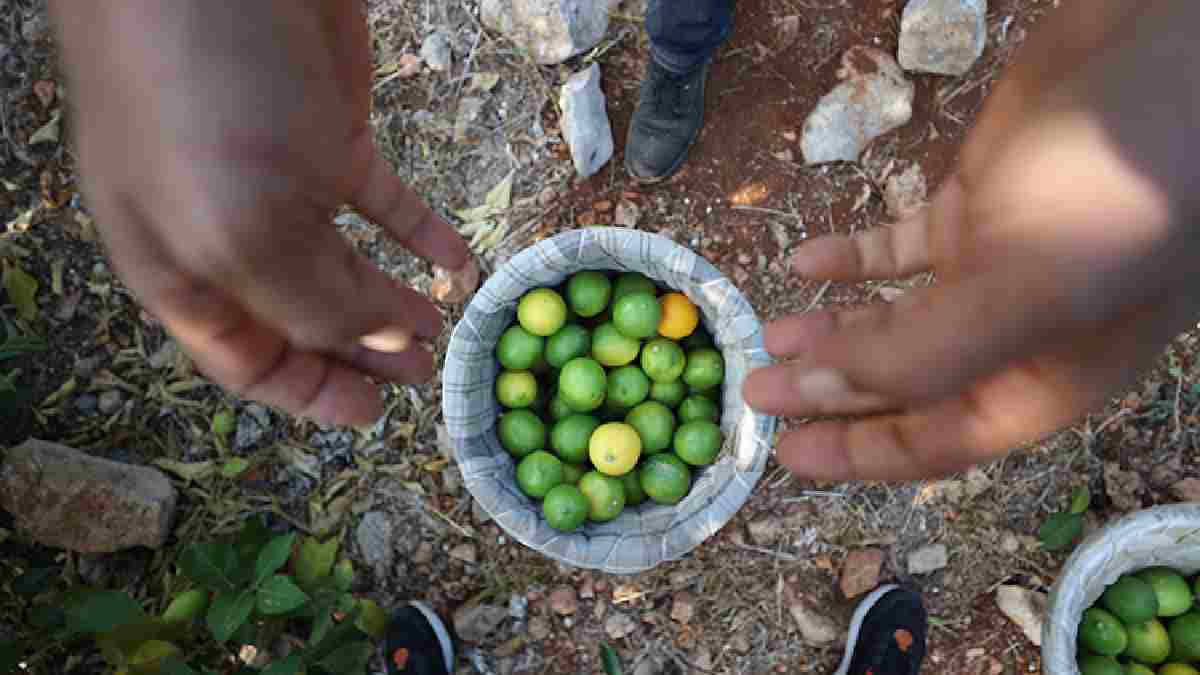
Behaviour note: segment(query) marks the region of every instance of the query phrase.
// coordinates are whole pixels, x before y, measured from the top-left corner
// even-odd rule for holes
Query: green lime
[[[658,504],[673,505],[681,501],[689,492],[691,484],[691,475],[687,465],[678,457],[670,453],[661,453],[646,457],[638,469],[639,481],[646,495]]]
[[[587,356],[591,348],[591,336],[587,330],[577,324],[568,324],[548,339],[545,348],[545,359],[549,366],[560,370],[566,363],[575,358]]]
[[[588,450],[590,437],[595,430],[600,425],[600,421],[589,415],[577,414],[572,415],[556,422],[551,431],[550,440],[551,447],[564,462],[575,463],[584,463],[588,461]]]
[[[713,422],[705,420],[696,420],[681,425],[675,433],[673,445],[674,451],[682,460],[694,466],[705,466],[713,463],[720,452],[722,444],[722,435],[719,427]]]
[[[722,383],[724,376],[724,366],[722,357],[715,349],[705,348],[690,352],[687,356],[687,362],[682,377],[683,381],[690,387],[697,391],[709,391]]]
[[[1158,675],[1200,675],[1199,671],[1190,665],[1182,663],[1169,663],[1161,667],[1158,672]]]
[[[625,506],[637,506],[645,502],[647,496],[641,485],[638,471],[631,471],[618,478],[621,483],[625,493]]]
[[[1078,640],[1081,645],[1095,654],[1110,656],[1120,655],[1126,648],[1128,643],[1128,636],[1125,629],[1117,618],[1105,610],[1094,607],[1085,611],[1079,626],[1079,633]]]
[[[504,448],[517,457],[523,457],[534,451],[544,449],[546,440],[546,431],[544,423],[536,414],[526,409],[519,409],[510,411],[501,416],[498,427],[498,436]]]
[[[1156,593],[1149,583],[1135,576],[1126,575],[1120,578],[1106,589],[1101,598],[1100,604],[1124,623],[1130,625],[1147,621],[1157,616],[1159,608]]]
[[[687,395],[687,386],[680,381],[663,384],[661,383],[653,383],[650,392],[650,398],[663,404],[670,408],[677,408]]]
[[[611,400],[606,400],[600,411],[600,416],[604,422],[622,422],[631,410],[630,407],[621,405]]]
[[[542,507],[544,516],[548,525],[558,530],[566,532],[574,531],[584,523],[587,517],[590,507],[589,501],[575,485],[561,484],[551,489],[546,495]]]
[[[622,297],[615,301],[613,307],[613,324],[625,336],[637,339],[647,339],[656,335],[661,317],[661,308],[655,296],[648,293],[633,293]]]
[[[1183,577],[1173,570],[1163,567],[1154,567],[1141,570],[1135,576],[1149,584],[1157,597],[1159,617],[1174,617],[1184,614],[1192,608],[1194,599],[1191,590]]]
[[[678,412],[681,423],[685,423],[700,420],[715,422],[719,419],[719,410],[715,401],[700,395],[691,395],[680,404]]]
[[[511,409],[531,407],[537,399],[538,389],[537,381],[533,374],[527,371],[506,371],[497,378],[496,387],[497,400],[504,406]]]
[[[642,368],[648,377],[655,383],[670,383],[678,381],[684,370],[686,362],[686,358],[683,349],[674,341],[662,337],[651,341],[643,348],[640,361]]]
[[[689,387],[688,392],[688,396],[697,396],[705,398],[720,404],[722,391],[720,387],[715,387],[703,390],[699,390],[693,387]]]
[[[1092,654],[1081,656],[1078,661],[1078,665],[1081,675],[1124,675],[1124,671],[1121,665],[1114,659],[1110,656],[1103,656]]]
[[[595,522],[606,522],[615,519],[621,512],[625,505],[625,493],[623,485],[619,479],[594,471],[590,471],[579,480],[578,487],[589,503],[589,519]]]
[[[661,403],[654,401],[646,401],[633,408],[625,418],[625,422],[634,427],[642,441],[642,449],[645,454],[654,454],[665,450],[670,447],[675,425],[675,419],[671,410]]]
[[[689,352],[692,351],[707,348],[712,348],[714,344],[711,336],[703,326],[700,326],[690,335],[681,340],[682,347]]]
[[[543,337],[533,335],[518,325],[513,325],[503,333],[497,345],[497,357],[503,367],[508,370],[530,370],[538,361],[542,355],[545,342]]]
[[[600,314],[608,305],[613,291],[611,282],[605,274],[597,271],[585,271],[575,274],[569,281],[567,287],[567,296],[571,309],[581,317],[588,318]]]
[[[574,412],[561,396],[556,394],[551,400],[548,407],[548,411],[551,421],[556,422],[574,413]]]
[[[630,408],[644,401],[649,394],[650,382],[646,375],[638,367],[630,365],[618,368],[608,374],[607,389],[607,398],[615,405]]]
[[[1168,628],[1171,648],[1171,660],[1176,661],[1200,662],[1200,612],[1192,611],[1177,617],[1170,621]]]
[[[1126,663],[1124,667],[1125,669],[1123,675],[1155,675],[1154,671],[1145,665],[1131,661]]]
[[[586,466],[578,464],[574,464],[563,462],[563,482],[567,484],[575,485],[589,470]]]
[[[536,336],[548,337],[554,334],[563,326],[566,320],[567,310],[566,303],[558,293],[548,288],[539,288],[525,294],[518,303],[517,315],[520,325],[527,331]]]
[[[1128,645],[1123,655],[1145,664],[1159,664],[1166,661],[1171,651],[1172,643],[1165,627],[1154,618],[1143,622],[1126,625],[1128,637]]]
[[[598,326],[592,334],[592,357],[601,364],[607,367],[618,367],[630,364],[637,358],[640,347],[640,341],[621,334],[611,322]]]
[[[560,372],[558,383],[559,387],[558,395],[575,412],[589,412],[598,408],[603,404],[607,389],[607,377],[603,368],[594,360],[587,358],[576,358],[567,363]]]
[[[554,487],[564,482],[563,466],[561,461],[553,455],[542,450],[538,450],[523,458],[517,466],[516,475],[518,485],[527,496],[540,499],[544,497]]]
[[[657,288],[653,281],[641,274],[633,272],[627,272],[618,276],[613,287],[612,300],[615,301],[627,295],[638,293],[647,293],[654,297],[657,293]]]

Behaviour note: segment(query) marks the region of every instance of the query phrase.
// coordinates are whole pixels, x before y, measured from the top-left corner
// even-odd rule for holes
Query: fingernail
[[[842,401],[852,396],[853,392],[849,382],[844,375],[837,371],[828,369],[803,371],[796,375],[792,383],[794,391],[803,399],[809,401],[820,401],[831,402]]]
[[[811,263],[814,257],[808,254],[802,247],[789,258],[789,268],[791,273],[803,277],[809,277],[813,276],[813,271]]]
[[[359,341],[362,346],[374,351],[386,353],[398,353],[406,350],[412,345],[412,336],[408,330],[400,327],[390,327],[369,335],[361,337]]]

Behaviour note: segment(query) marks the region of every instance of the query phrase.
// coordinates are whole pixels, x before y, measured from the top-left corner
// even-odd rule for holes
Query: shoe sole
[[[408,605],[419,611],[424,617],[434,632],[440,646],[447,674],[453,673],[455,669],[455,653],[452,639],[446,626],[442,620],[430,606],[420,601],[410,601]],[[390,672],[390,654],[382,654],[386,668]],[[385,647],[382,643],[379,651],[384,651]]]
[[[655,177],[644,177],[636,175],[629,165],[627,157],[625,164],[626,171],[632,181],[637,184],[646,186],[659,184],[673,177],[687,160],[691,149],[697,141],[703,130],[706,118],[704,106],[702,106],[701,119],[696,131],[692,134],[679,158],[675,162],[663,175]],[[701,98],[706,100],[708,78],[710,74],[709,70],[711,64],[706,63],[703,67],[705,71],[701,86]],[[626,141],[628,147],[628,135]]]
[[[864,599],[855,610],[849,631],[847,646],[842,660],[838,668],[832,675],[847,675],[865,618],[872,608],[885,596],[892,591],[900,589],[898,585],[891,584],[883,586],[875,590]]]

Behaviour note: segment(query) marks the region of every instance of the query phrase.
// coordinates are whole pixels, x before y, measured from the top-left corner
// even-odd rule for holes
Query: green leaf
[[[1081,515],[1070,513],[1057,513],[1052,515],[1044,522],[1039,531],[1039,538],[1044,548],[1049,551],[1057,551],[1069,548],[1082,532],[1083,526],[1083,519]]]
[[[221,474],[224,478],[231,479],[235,479],[249,469],[251,463],[244,458],[239,457],[235,457],[226,462],[222,467]]]
[[[305,660],[310,663],[317,662],[329,654],[340,645],[361,635],[361,631],[355,626],[358,615],[358,607],[327,632],[323,639],[314,644],[312,642],[305,652]]]
[[[162,620],[169,623],[178,622],[188,622],[200,615],[207,609],[209,600],[209,592],[204,589],[194,589],[178,594],[162,614]]]
[[[320,607],[317,610],[312,623],[312,629],[310,633],[309,644],[314,645],[319,644],[326,636],[333,625],[332,607]]]
[[[271,664],[268,667],[261,671],[261,675],[296,675],[302,671],[304,664],[302,658],[297,654],[293,654],[282,660]]]
[[[48,347],[47,341],[39,337],[33,336],[26,337],[22,336],[10,336],[0,343],[0,362],[18,357],[27,354],[44,352]]]
[[[615,651],[606,642],[600,642],[600,648],[601,660],[606,675],[622,675],[623,671],[619,658]]]
[[[0,675],[5,675],[15,670],[25,655],[25,651],[22,645],[12,642],[4,642],[0,644]]]
[[[214,638],[220,643],[224,643],[233,635],[235,631],[246,623],[255,606],[255,595],[249,591],[244,591],[236,595],[228,593],[218,595],[208,611],[207,618],[207,624]]]
[[[66,615],[61,607],[50,605],[37,605],[31,611],[30,618],[30,622],[33,627],[42,630],[47,630],[61,627],[65,625],[66,621]]]
[[[141,666],[147,669],[156,670],[163,660],[169,657],[174,657],[180,654],[180,649],[174,644],[160,640],[148,640],[138,647],[130,658],[130,664],[134,666]]]
[[[224,543],[211,542],[194,545],[185,550],[179,560],[179,565],[183,573],[194,582],[211,590],[223,593],[230,593],[236,588],[233,579],[238,569],[238,556],[232,545]]]
[[[337,606],[338,611],[345,613],[349,613],[359,607],[357,599],[350,593],[342,593],[338,595]]]
[[[1091,500],[1091,494],[1088,487],[1085,485],[1079,487],[1073,492],[1069,512],[1072,514],[1082,514],[1088,510]]]
[[[232,410],[225,408],[213,416],[210,427],[212,432],[217,435],[223,437],[227,436],[235,431],[236,427],[236,415]]]
[[[255,564],[255,586],[260,585],[269,577],[285,565],[290,556],[295,539],[295,533],[275,537],[260,551]]]
[[[340,591],[347,592],[351,590],[353,586],[355,575],[353,565],[349,559],[342,559],[335,567],[333,571],[334,583],[335,587]]]
[[[93,634],[110,632],[126,624],[147,620],[147,616],[138,603],[124,591],[96,591],[84,595],[80,600],[67,609],[67,625],[71,632]]]
[[[12,590],[15,594],[30,596],[39,594],[47,590],[55,577],[59,575],[61,570],[55,567],[32,568],[12,581]]]
[[[323,543],[313,537],[305,537],[302,542],[295,563],[295,575],[297,583],[303,588],[310,591],[315,590],[331,573],[338,551],[339,543],[337,538],[332,538]]]
[[[309,597],[286,576],[276,575],[265,581],[258,589],[257,600],[258,611],[265,615],[280,615],[298,609],[309,602]]]
[[[263,524],[260,518],[254,516],[247,521],[241,532],[237,535],[236,548],[237,554],[243,565],[252,567],[260,551],[271,537],[271,533]]]
[[[19,316],[26,321],[33,321],[37,318],[38,308],[36,297],[39,286],[38,281],[14,263],[6,262],[4,263],[3,282],[9,300],[17,309]]]
[[[372,645],[364,640],[347,644],[337,648],[321,659],[317,665],[330,673],[362,673],[366,667],[372,652]]]
[[[160,667],[160,672],[163,675],[199,675],[197,672],[177,657],[170,656],[162,660]]]
[[[371,599],[363,599],[359,601],[360,612],[355,624],[363,633],[375,639],[379,640],[383,638],[388,624],[388,615]]]

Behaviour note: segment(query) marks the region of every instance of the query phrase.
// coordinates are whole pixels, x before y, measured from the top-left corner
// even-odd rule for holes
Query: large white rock
[[[987,0],[909,0],[902,15],[898,55],[900,64],[905,70],[955,76],[964,75],[983,53],[987,40]]]
[[[608,28],[610,3],[606,0],[481,0],[481,18],[486,26],[501,33],[529,52],[537,63],[546,65],[560,63],[595,46],[604,36]]]
[[[601,72],[598,64],[593,63],[589,68],[571,76],[562,87],[559,104],[562,111],[561,127],[564,138],[570,150],[577,173],[584,178],[592,176],[610,160],[614,152],[614,139],[606,107],[606,99],[600,87]]]
[[[801,148],[806,162],[811,165],[837,161],[856,161],[868,144],[876,138],[906,124],[911,118],[915,90],[913,84],[907,80],[896,61],[887,53],[870,47],[853,47],[845,53],[838,76],[844,81],[821,99],[804,124]]]
[[[1014,623],[1019,627],[1034,646],[1040,647],[1042,643],[1042,633],[1048,601],[1046,594],[1011,585],[1000,585],[996,591],[996,602],[999,609]]]

